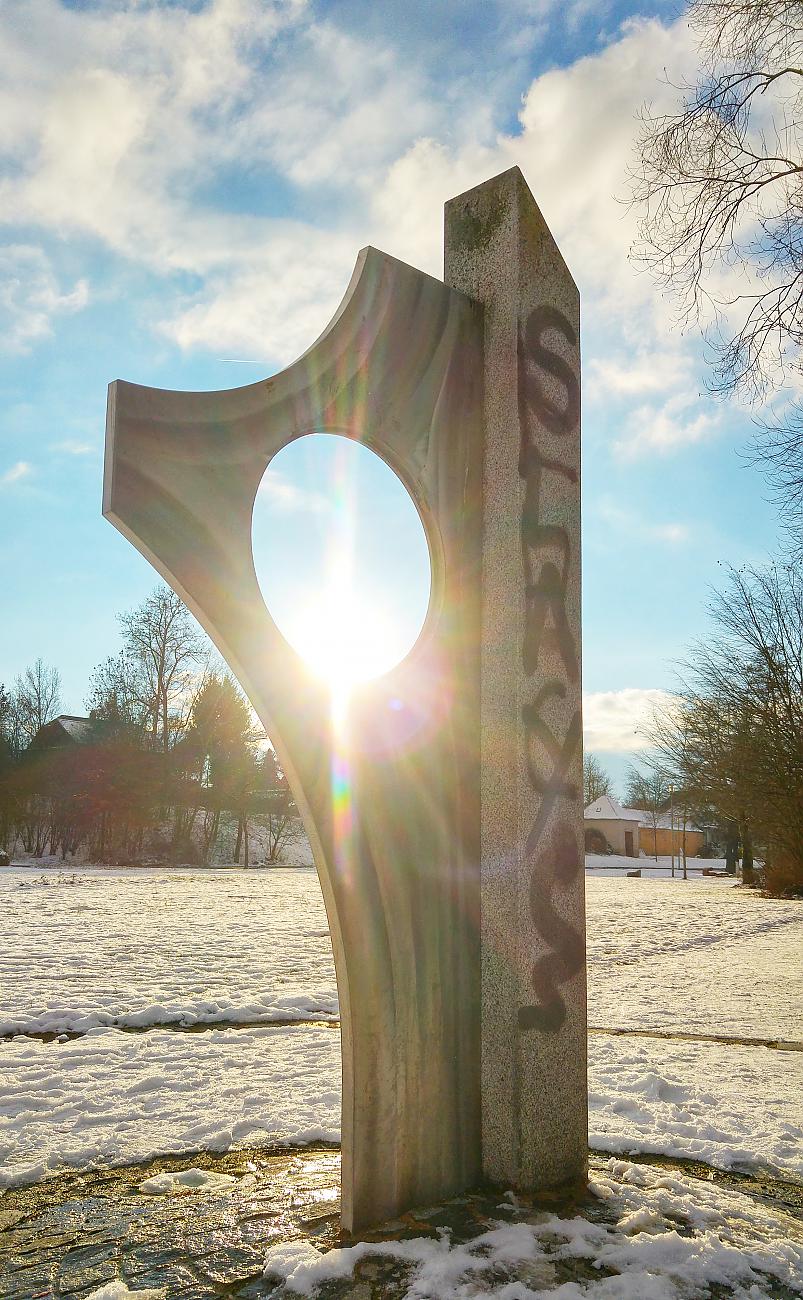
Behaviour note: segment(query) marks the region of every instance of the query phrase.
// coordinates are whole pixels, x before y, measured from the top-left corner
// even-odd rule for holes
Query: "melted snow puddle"
[[[803,1233],[791,1215],[744,1198],[734,1191],[667,1169],[613,1159],[592,1169],[589,1197],[554,1214],[507,1193],[499,1204],[474,1217],[475,1232],[462,1232],[446,1221],[444,1211],[412,1212],[398,1228],[416,1223],[429,1233],[413,1237],[377,1233],[350,1246],[323,1251],[305,1237],[275,1243],[266,1253],[264,1277],[284,1283],[280,1295],[346,1297],[356,1294],[354,1282],[365,1295],[393,1294],[459,1300],[471,1295],[505,1298],[555,1294],[578,1298],[591,1295],[618,1300],[677,1300],[683,1297],[714,1294],[778,1300],[803,1293]],[[451,1202],[452,1207],[474,1199],[469,1195]],[[476,1232],[477,1220],[485,1218],[486,1231]]]

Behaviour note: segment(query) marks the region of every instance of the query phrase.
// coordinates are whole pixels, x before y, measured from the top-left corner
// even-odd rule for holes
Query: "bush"
[[[708,843],[704,843],[699,849],[696,856],[702,859],[711,859],[718,858],[722,856],[717,845]]]
[[[611,855],[614,851],[606,839],[602,832],[597,829],[586,829],[585,834],[585,851],[590,853],[602,855]]]
[[[763,872],[763,884],[765,892],[772,897],[803,897],[803,862],[795,859],[788,853],[778,851],[767,856]]]

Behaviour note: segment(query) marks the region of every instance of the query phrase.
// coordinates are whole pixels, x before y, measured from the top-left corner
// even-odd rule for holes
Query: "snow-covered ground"
[[[766,1039],[803,1041],[803,966],[803,904],[795,900],[771,900],[734,886],[732,880],[699,877],[691,880],[606,878],[588,874],[586,880],[590,1026]]]
[[[610,1212],[610,1222],[593,1222],[579,1215],[569,1219],[546,1212],[515,1221],[515,1205],[500,1203],[497,1224],[465,1244],[452,1244],[449,1235],[376,1243],[363,1243],[322,1253],[305,1239],[284,1243],[267,1251],[266,1275],[285,1279],[292,1292],[313,1297],[328,1279],[349,1278],[358,1262],[373,1257],[390,1257],[408,1269],[406,1296],[411,1300],[492,1300],[684,1300],[728,1294],[743,1300],[772,1300],[781,1294],[803,1293],[803,1248],[788,1235],[796,1230],[792,1219],[723,1189],[661,1169],[612,1159],[605,1170],[593,1174],[589,1187]],[[559,1282],[569,1265],[579,1280]],[[88,1300],[127,1300],[98,1292]]]
[[[677,854],[673,864],[671,856],[667,855],[654,857],[643,852],[637,858],[613,854],[606,855],[586,853],[586,872],[595,875],[626,875],[641,871],[645,876],[682,878],[683,866]],[[725,872],[725,859],[710,859],[687,857],[687,874],[693,878],[697,878],[708,872]]]
[[[589,1045],[589,1141],[593,1149],[610,1152],[659,1154],[698,1160],[718,1168],[745,1171],[761,1169],[780,1172],[784,1177],[803,1178],[803,1053],[780,1052],[760,1047],[638,1039],[592,1034]]]
[[[123,1027],[246,1021],[270,1022],[309,1017],[324,1019],[338,1015],[329,930],[314,870],[253,871],[146,869],[41,869],[33,867],[0,869],[0,1033],[82,1031],[111,1023]]]
[[[337,1011],[330,942],[320,889],[314,871],[78,870],[27,868],[0,868],[0,1032],[13,1036],[0,1043],[0,1186],[30,1181],[62,1168],[127,1163],[160,1153],[338,1137],[340,1118],[339,1034],[327,1022]],[[631,879],[590,875],[588,889],[590,1025],[601,1032],[590,1034],[591,1145],[611,1153],[658,1152],[696,1158],[724,1168],[776,1170],[787,1176],[803,1176],[803,1052],[764,1047],[763,1040],[803,1040],[800,954],[803,907],[746,894],[727,880]],[[44,1042],[26,1035],[45,1032],[82,1036]],[[166,1026],[230,1025],[188,1034]]]
[[[185,1034],[159,1028],[139,1035],[101,1027],[74,1041],[48,1044],[20,1037],[0,1045],[0,1187],[37,1180],[63,1168],[93,1168],[144,1161],[154,1156],[205,1150],[224,1151],[235,1145],[303,1144],[321,1140],[337,1142],[340,1137],[340,1049],[338,1029],[304,1024],[292,1030],[271,1027]]]

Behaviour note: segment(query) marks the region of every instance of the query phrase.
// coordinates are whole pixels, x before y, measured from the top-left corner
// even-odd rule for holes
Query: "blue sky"
[[[583,307],[584,441],[584,672],[587,742],[619,777],[649,701],[673,682],[672,662],[706,629],[705,599],[727,563],[761,562],[775,545],[776,523],[762,479],[737,454],[751,431],[747,415],[706,395],[704,353],[697,334],[674,330],[672,308],[626,261],[635,221],[621,202],[638,109],[645,100],[668,106],[674,94],[663,78],[694,77],[697,56],[677,7],[664,4],[446,0],[440,4],[247,0],[5,0],[0,5],[0,507],[2,618],[0,681],[8,682],[38,655],[61,669],[65,711],[81,712],[92,666],[118,647],[116,613],[137,604],[155,584],[149,565],[100,516],[105,387],[115,376],[163,387],[198,389],[235,386],[274,372],[303,351],[327,323],[345,289],[358,248],[369,243],[439,276],[442,264],[442,203],[450,196],[518,162],[580,285]],[[275,477],[276,531],[304,538],[309,474],[302,457]],[[409,602],[421,601],[413,580],[404,578]]]

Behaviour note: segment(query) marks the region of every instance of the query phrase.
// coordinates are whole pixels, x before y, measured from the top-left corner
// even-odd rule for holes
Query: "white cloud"
[[[16,163],[0,187],[0,208],[6,221],[30,221],[61,231],[95,235],[116,250],[160,269],[176,267],[199,271],[228,259],[237,222],[218,215],[210,203],[193,204],[195,187],[209,184],[221,162],[232,162],[232,119],[240,119],[255,93],[270,96],[269,82],[259,64],[279,32],[301,20],[304,4],[265,0],[215,0],[200,11],[183,6],[123,5],[76,12],[53,0],[11,0],[0,16],[0,84],[6,86],[0,102],[0,120],[6,120],[0,143]]]
[[[314,20],[302,0],[213,0],[205,6],[114,5],[78,13],[53,0],[9,0],[0,17],[0,143],[7,167],[0,185],[0,221],[35,224],[67,236],[88,236],[158,273],[191,272],[202,284],[180,299],[167,287],[165,313],[155,324],[184,348],[233,348],[248,355],[288,361],[306,349],[331,316],[347,285],[358,249],[366,242],[379,242],[369,205],[387,170],[417,135],[448,129],[453,107],[449,88],[427,86],[425,69],[381,43],[345,33],[332,22]],[[312,219],[277,219],[216,194],[216,184],[248,183],[262,172],[267,193],[278,177],[300,193],[300,207],[314,205]],[[425,214],[438,244],[441,217]]]
[[[688,525],[679,523],[665,523],[651,526],[651,532],[657,539],[666,541],[674,545],[687,543],[691,538],[691,530]]]
[[[584,693],[583,706],[584,745],[586,750],[624,753],[649,747],[647,732],[654,712],[664,707],[671,698],[668,692],[655,688],[626,688],[616,691]]]
[[[680,385],[693,382],[693,361],[689,354],[665,347],[648,352],[642,349],[626,357],[615,355],[592,358],[586,374],[586,393],[595,396],[609,395],[620,398],[627,398],[648,393],[659,393],[675,389]]]
[[[627,265],[627,254],[635,232],[635,217],[620,200],[626,192],[626,168],[630,164],[639,111],[645,101],[653,100],[659,109],[675,99],[675,91],[661,84],[665,67],[689,73],[696,63],[688,25],[682,20],[670,26],[638,19],[627,23],[619,40],[563,69],[556,69],[535,80],[526,96],[521,116],[522,136],[509,142],[513,152],[523,157],[538,199],[582,290],[592,293],[616,317],[631,315],[635,307],[649,306],[651,314],[658,304],[649,279],[635,274]]]
[[[693,75],[696,59],[687,24],[683,20],[667,27],[656,21],[634,20],[600,52],[580,59],[566,68],[553,69],[534,80],[524,96],[519,130],[512,134],[460,135],[455,142],[437,138],[419,139],[389,167],[384,184],[374,202],[375,212],[384,218],[391,251],[395,252],[396,232],[408,253],[430,269],[432,225],[439,225],[436,212],[445,199],[515,163],[520,165],[585,297],[621,329],[629,329],[644,341],[644,321],[653,335],[655,321],[663,328],[670,317],[648,278],[631,270],[626,257],[636,229],[636,218],[619,199],[626,191],[626,176],[637,128],[637,114],[646,100],[654,100],[659,111],[675,99],[675,91],[661,83],[666,66],[678,74]]]
[[[441,270],[441,206],[446,199],[515,163],[520,163],[584,293],[585,311],[614,354],[591,367],[597,385],[623,398],[665,390],[687,378],[686,361],[663,345],[668,311],[645,277],[634,274],[626,262],[635,219],[620,202],[639,106],[652,97],[663,107],[675,93],[661,84],[662,69],[691,75],[694,61],[687,24],[634,20],[599,52],[533,80],[523,98],[518,130],[502,134],[494,124],[505,113],[511,49],[489,50],[484,82],[447,70],[435,54],[344,29],[335,11],[324,20],[302,0],[211,0],[206,6],[113,3],[89,9],[69,9],[57,0],[8,0],[0,13],[0,153],[8,165],[0,189],[0,220],[35,223],[61,234],[88,235],[157,273],[190,272],[201,281],[183,295],[166,280],[164,311],[155,325],[185,349],[231,349],[246,356],[287,362],[309,345],[341,300],[358,248],[368,241],[437,275]],[[531,45],[550,6],[523,5],[504,39]],[[291,221],[263,215],[272,183],[279,179],[293,193],[300,216]],[[258,178],[253,200],[240,201],[239,186]],[[234,199],[219,191],[234,182]]]
[[[260,508],[260,502],[272,508],[287,512],[321,512],[331,508],[331,504],[322,493],[303,489],[290,482],[277,470],[269,466],[262,478],[258,491],[255,506],[255,512]]]
[[[443,116],[427,85],[424,70],[400,59],[394,50],[376,41],[368,41],[342,31],[331,20],[306,23],[299,31],[293,59],[278,66],[273,73],[268,94],[255,93],[235,125],[234,145],[238,154],[268,162],[293,183],[305,187],[356,187],[361,196],[372,189],[374,179],[407,145],[410,139],[426,132]]]
[[[661,406],[643,405],[628,415],[622,436],[614,441],[613,449],[620,458],[630,460],[655,453],[664,455],[683,447],[706,441],[717,434],[721,423],[721,411],[717,408],[704,411],[690,409],[697,399],[683,394],[677,394]],[[713,398],[708,403],[713,407]]]
[[[257,245],[237,269],[229,269],[209,277],[202,292],[177,304],[172,314],[159,323],[160,330],[185,350],[215,347],[249,359],[289,363],[306,350],[325,327],[350,280],[356,254],[352,241],[331,234],[289,224],[264,246]]]
[[[694,532],[689,524],[679,521],[661,521],[647,520],[631,507],[626,510],[616,504],[608,497],[603,496],[594,502],[594,513],[613,531],[628,538],[631,542],[638,541],[647,542],[656,541],[673,545],[681,545],[691,540]]]
[[[19,461],[12,466],[0,475],[0,486],[5,487],[14,485],[31,476],[33,468],[29,462]]]
[[[79,280],[70,290],[62,291],[47,256],[40,248],[29,245],[12,244],[0,248],[0,347],[8,352],[23,353],[33,344],[51,333],[54,315],[80,311],[88,302],[88,290],[85,280]]]
[[[68,439],[55,443],[51,444],[51,450],[73,456],[81,456],[88,455],[94,452],[96,448],[93,444],[72,439]]]

